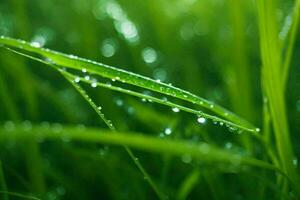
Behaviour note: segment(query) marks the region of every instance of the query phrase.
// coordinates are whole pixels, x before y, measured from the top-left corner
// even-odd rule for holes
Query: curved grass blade
[[[295,43],[298,29],[299,25],[300,11],[300,0],[296,0],[294,7],[294,12],[292,20],[292,24],[289,35],[287,43],[287,50],[284,61],[283,66],[283,81],[282,79],[283,85],[283,89],[285,90],[286,85],[288,77],[289,70],[291,62],[292,55],[294,48]]]
[[[3,169],[2,162],[0,159],[0,189],[4,191],[7,191],[7,185],[5,179]],[[3,200],[9,200],[9,196],[6,194],[4,193],[1,195]]]
[[[177,194],[177,200],[183,200],[187,199],[187,198],[189,194],[193,189],[196,185],[200,177],[200,173],[199,169],[195,169],[189,174],[188,175],[185,179],[181,185]]]
[[[73,55],[69,55],[43,48],[37,47],[36,46],[21,40],[14,39],[1,36],[0,39],[0,44],[10,47],[16,48],[19,50],[23,50],[29,53],[35,53],[47,59],[50,59],[54,64],[65,67],[84,71],[99,75],[103,77],[113,79],[119,81],[139,87],[150,90],[180,99],[196,104],[213,112],[239,126],[244,128],[246,130],[252,132],[257,132],[260,130],[245,120],[239,117],[233,113],[222,107],[207,100],[197,96],[191,93],[173,86],[169,84],[163,83],[159,81],[151,79],[147,77],[110,66],[104,64],[89,60],[77,57]]]
[[[202,111],[189,108],[172,102],[165,99],[161,99],[145,94],[126,89],[108,84],[103,83],[99,82],[95,82],[92,80],[88,80],[83,77],[76,76],[68,72],[65,72],[65,75],[69,77],[71,80],[76,81],[81,81],[89,84],[95,86],[93,87],[97,86],[105,88],[123,93],[141,98],[141,99],[145,99],[151,101],[149,102],[154,102],[174,108],[178,108],[180,110],[194,114],[205,118],[210,119],[216,123],[218,123],[221,125],[225,124],[227,126],[231,129],[234,130],[243,130],[251,132],[253,132],[253,129],[250,129],[231,122],[215,116],[205,113]],[[253,134],[258,137],[260,136],[257,134]]]
[[[102,108],[97,106],[94,102],[88,95],[84,89],[77,83],[73,81],[73,79],[69,77],[67,72],[61,69],[58,69],[61,73],[75,88],[84,98],[91,106],[95,111],[99,117],[103,120],[110,130],[114,133],[116,132],[116,129],[112,122],[105,117],[101,110]],[[127,145],[123,145],[123,146],[130,157],[133,161],[144,177],[144,178],[149,184],[153,189],[157,195],[161,200],[166,199],[165,195],[161,192],[150,176],[137,158],[132,151]]]
[[[0,142],[4,142],[10,139],[26,139],[27,137],[34,138],[41,140],[45,139],[54,140],[65,138],[75,141],[117,145],[119,146],[124,145],[134,148],[150,152],[162,154],[163,155],[168,154],[178,156],[188,155],[196,160],[202,160],[208,162],[220,162],[238,166],[241,165],[245,165],[254,166],[275,171],[286,177],[286,175],[279,169],[268,163],[249,156],[242,155],[231,151],[222,149],[204,142],[196,143],[179,140],[167,139],[166,138],[162,139],[157,137],[147,136],[141,133],[125,132],[118,132],[116,133],[109,130],[92,128],[86,128],[83,130],[75,126],[64,126],[59,131],[53,126],[47,127],[35,125],[32,126],[30,131],[21,125],[15,124],[13,129],[7,129],[2,126],[0,129]]]
[[[58,66],[51,64],[40,59],[29,55],[24,54],[20,52],[7,48],[9,50],[13,52],[29,58],[42,63],[49,65],[60,72],[75,88],[84,98],[95,111],[97,114],[104,122],[112,132],[116,132],[116,128],[115,127],[110,120],[109,121],[101,111],[102,107],[98,107],[94,102],[88,95],[85,90],[81,88],[79,84],[77,84],[74,80],[70,78],[70,73],[67,72],[63,69],[62,69]],[[139,160],[134,154],[130,148],[126,145],[123,145],[123,146],[130,157],[134,162],[137,167],[143,175],[145,180],[146,180],[153,189],[160,199],[166,199],[166,196],[159,190],[157,186],[142,165]]]
[[[20,193],[5,191],[0,191],[0,193],[11,196],[13,196],[25,199],[34,200],[42,200],[38,198],[33,196],[25,195]]]

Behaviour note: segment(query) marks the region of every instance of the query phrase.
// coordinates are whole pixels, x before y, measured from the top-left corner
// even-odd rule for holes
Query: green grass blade
[[[7,191],[8,189],[7,190],[7,185],[5,180],[3,168],[1,160],[0,161],[0,189],[3,191]],[[2,193],[2,195],[1,195],[3,200],[9,200],[9,198],[8,194],[4,193]]]
[[[97,86],[120,92],[123,93],[141,98],[141,99],[145,99],[151,102],[155,102],[164,105],[168,106],[172,108],[176,107],[180,110],[194,114],[205,118],[210,119],[217,123],[222,124],[220,125],[224,124],[233,129],[243,130],[256,133],[258,131],[242,126],[238,125],[229,121],[223,119],[203,112],[203,111],[192,109],[172,102],[165,99],[161,99],[145,94],[126,89],[120,87],[114,86],[111,84],[107,84],[99,82],[94,82],[91,80],[87,80],[83,77],[80,77],[67,72],[65,72],[66,76],[67,76],[72,80],[81,81],[90,84],[96,84]],[[256,134],[255,136],[260,136]]]
[[[289,70],[291,62],[292,54],[294,49],[294,45],[296,40],[296,37],[299,25],[300,11],[300,0],[296,0],[294,8],[294,12],[292,20],[293,20],[288,39],[287,49],[283,65],[283,81],[282,79],[283,84],[283,88],[285,89],[288,77]]]
[[[31,196],[18,193],[14,192],[2,191],[0,191],[0,193],[11,196],[13,196],[25,199],[34,200],[41,200],[41,199]]]
[[[190,193],[197,183],[200,176],[200,174],[199,169],[196,169],[189,174],[188,175],[181,185],[178,192],[177,199],[180,200],[185,200],[188,196],[189,192]]]
[[[136,74],[120,69],[103,64],[93,61],[76,57],[78,56],[68,55],[47,49],[41,48],[36,47],[24,41],[3,37],[0,38],[0,43],[7,46],[16,48],[19,50],[24,50],[28,53],[35,53],[46,58],[51,60],[52,64],[75,69],[82,70],[108,78],[114,79],[115,81],[119,81],[147,89],[170,96],[180,99],[199,105],[204,108],[208,109],[224,118],[223,123],[231,122],[228,126],[234,126],[247,131],[256,133],[260,130],[245,120],[239,117],[233,113],[220,106],[195,95],[188,92],[167,84]],[[213,116],[214,119],[219,120],[216,116]]]
[[[105,123],[112,132],[116,132],[116,129],[112,122],[106,118],[102,111],[101,112],[102,107],[97,106],[94,102],[88,95],[86,92],[78,83],[74,82],[74,79],[69,77],[67,72],[61,69],[58,69],[61,73],[76,89],[91,106],[97,114]],[[144,177],[144,178],[149,184],[161,200],[166,199],[165,195],[161,192],[148,173],[137,158],[132,151],[127,145],[123,145],[126,151]]]
[[[59,131],[54,128],[46,128],[42,126],[33,125],[30,132],[20,125],[16,124],[14,129],[6,129],[0,126],[0,142],[4,142],[10,139],[20,139],[33,138],[53,140],[59,140],[63,138],[67,138],[74,141],[108,144],[121,146],[126,145],[133,148],[155,153],[159,153],[163,155],[168,154],[178,156],[188,155],[197,160],[201,160],[209,162],[220,162],[238,166],[241,165],[247,165],[254,166],[275,171],[284,175],[284,173],[279,169],[270,164],[252,157],[243,155],[222,149],[212,145],[203,142],[199,143],[195,143],[170,139],[163,139],[156,137],[144,135],[140,133],[126,132],[117,132],[117,134],[109,130],[102,129],[88,128],[84,130],[78,129],[78,127],[70,126],[65,126]]]
[[[282,168],[282,169],[293,181],[295,191],[300,195],[300,190],[299,177],[294,165],[293,164],[294,155],[290,136],[287,116],[285,102],[284,91],[282,81],[282,60],[281,51],[279,44],[277,25],[276,20],[276,10],[277,1],[273,0],[263,1],[257,0],[258,20],[260,35],[260,44],[262,61],[263,65],[262,70],[262,81],[265,92],[267,98],[274,130],[276,142],[276,146],[279,156]]]

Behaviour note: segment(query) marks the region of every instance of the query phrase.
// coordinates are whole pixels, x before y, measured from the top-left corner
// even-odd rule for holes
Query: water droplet
[[[231,132],[235,132],[237,129],[235,127],[229,126],[228,127],[229,131]]]
[[[207,120],[203,117],[198,117],[197,120],[198,123],[204,124],[206,121]]]
[[[86,73],[87,71],[86,67],[85,69],[84,67],[82,70],[83,73]]]
[[[94,78],[91,84],[91,87],[96,88],[97,86],[97,80],[95,79]]]
[[[227,142],[225,145],[226,150],[227,149],[231,149],[232,147],[232,143],[231,142]]]
[[[166,135],[170,135],[172,133],[172,129],[170,128],[166,128],[164,131],[164,132]]]
[[[152,48],[150,47],[145,48],[142,52],[142,56],[144,61],[149,64],[152,63],[154,63],[157,59],[157,55],[156,51]]]
[[[96,108],[99,110],[102,110],[102,107],[100,106]]]
[[[33,47],[39,48],[42,47],[42,44],[38,43],[40,42],[34,41],[29,44]]]
[[[69,58],[74,59],[78,59],[78,57],[74,55],[70,54],[69,57]]]
[[[211,103],[210,108],[214,108],[214,104],[212,104]]]
[[[133,114],[135,111],[133,107],[128,107],[127,111],[129,114]]]
[[[115,40],[111,39],[108,39],[104,40],[104,41],[101,48],[101,52],[104,57],[111,57],[115,54],[117,45],[116,44]]]
[[[88,75],[84,77],[86,81],[87,80],[90,80],[90,75],[89,77]]]
[[[256,128],[255,130],[256,132],[260,132],[260,128]]]
[[[116,102],[117,106],[123,106],[124,103],[122,99],[118,99],[114,102]]]
[[[180,112],[180,109],[176,107],[175,107],[171,109],[173,110],[172,111],[176,113]]]
[[[80,81],[80,77],[75,77],[74,81],[75,83],[79,83]]]
[[[293,164],[296,168],[298,164],[298,159],[296,158],[294,158],[293,160]]]

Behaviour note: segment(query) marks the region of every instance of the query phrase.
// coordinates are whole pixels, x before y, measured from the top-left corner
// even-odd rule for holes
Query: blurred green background
[[[259,41],[255,1],[249,0],[93,0],[0,0],[0,35],[23,39],[48,48],[69,54],[73,54],[140,74],[172,84],[226,107],[258,126],[262,126],[262,103]],[[38,196],[44,199],[157,199],[156,195],[145,181],[123,148],[71,142],[66,139],[61,141],[42,141],[36,145],[33,141],[17,141],[1,144],[0,155],[7,184],[8,190]],[[22,123],[25,127],[36,123],[47,127],[50,122],[54,126],[74,125],[82,128],[91,126],[105,128],[105,125],[72,86],[58,73],[49,67],[14,54],[2,48],[0,52],[0,120],[4,127],[11,127],[15,123]],[[205,141],[225,149],[230,149],[263,158],[261,146],[251,138],[249,144],[243,143],[243,136],[232,134],[224,127],[217,126],[210,122],[200,125],[195,116],[181,112],[175,114],[170,108],[148,102],[104,89],[85,87],[96,103],[103,106],[103,111],[114,123],[119,131],[135,131],[164,138],[169,137],[195,141]],[[189,194],[188,199],[258,199],[262,191],[260,183],[268,185],[264,197],[278,198],[278,192],[271,173],[264,176],[259,175],[260,170],[196,162],[185,157],[177,158],[136,151],[141,162],[158,185],[172,199],[178,198],[177,192],[186,177],[193,173],[197,180],[194,187]],[[297,39],[294,52],[286,94],[290,128],[296,155],[300,154],[299,138],[300,126],[300,64],[299,39]],[[291,22],[291,17],[294,1],[286,0],[279,3],[277,17],[280,29],[279,40],[285,41]],[[168,134],[167,128],[171,129],[172,134]]]

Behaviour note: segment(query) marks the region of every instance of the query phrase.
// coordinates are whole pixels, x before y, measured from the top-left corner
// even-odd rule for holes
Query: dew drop
[[[294,158],[293,160],[293,164],[296,168],[298,164],[298,159],[296,158]]]
[[[227,142],[225,145],[226,150],[227,149],[231,149],[232,147],[232,143],[231,142]]]
[[[180,112],[180,109],[176,107],[175,107],[171,109],[173,110],[172,111],[176,113]]]
[[[164,132],[166,135],[170,135],[172,133],[172,129],[170,128],[166,128],[164,131]]]
[[[88,75],[84,77],[86,81],[87,80],[90,80],[90,75],[89,77]]]
[[[87,71],[86,68],[83,68],[82,71],[84,73],[88,72]]]
[[[40,42],[34,41],[29,44],[33,47],[39,48],[42,47],[42,44],[38,43]]]
[[[256,132],[260,132],[260,128],[256,128],[255,130]]]
[[[123,106],[124,103],[122,99],[118,99],[115,101],[117,106]]]
[[[74,80],[75,83],[79,83],[80,81],[80,77],[76,77]]]
[[[78,57],[74,55],[70,54],[69,57],[69,58],[74,59],[78,59]]]
[[[197,120],[198,123],[203,124],[207,121],[206,120],[204,117],[198,117]]]
[[[149,64],[152,63],[154,63],[157,59],[157,54],[155,50],[152,48],[149,47],[145,48],[142,52],[142,56],[144,61]]]
[[[92,84],[91,82],[91,87],[96,88],[97,86],[97,80],[93,80]]]
[[[102,107],[100,106],[96,108],[99,110],[102,110]]]

